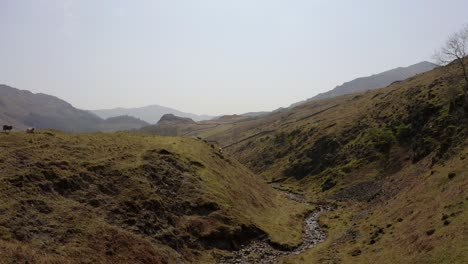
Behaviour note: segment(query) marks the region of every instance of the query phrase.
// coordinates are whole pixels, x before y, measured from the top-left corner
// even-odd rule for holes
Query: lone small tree
[[[464,78],[464,106],[467,107],[468,105],[468,64],[467,60],[468,52],[468,23],[461,30],[457,32],[452,34],[447,40],[445,44],[434,56],[438,64],[442,65],[446,65],[453,62],[458,66],[457,71],[461,71]]]

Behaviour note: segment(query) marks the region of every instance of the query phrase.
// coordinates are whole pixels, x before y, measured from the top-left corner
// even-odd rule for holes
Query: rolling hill
[[[256,238],[265,237],[278,245],[291,246],[297,245],[301,238],[303,216],[311,207],[287,199],[285,195],[277,192],[237,161],[220,153],[206,142],[194,139],[151,136],[121,132],[115,133],[71,134],[50,130],[44,130],[34,134],[16,132],[0,134],[0,147],[9,149],[0,153],[0,212],[0,262],[20,263],[215,263],[214,256],[227,253]]]
[[[144,126],[149,125],[145,122],[133,117],[125,116],[104,120],[95,115],[83,110],[77,109],[65,101],[53,96],[40,93],[36,94],[25,90],[21,90],[5,85],[0,85],[0,123],[13,125],[15,129],[23,130],[28,127],[45,128],[49,128],[61,130],[69,132],[86,132],[111,131],[137,129]]]

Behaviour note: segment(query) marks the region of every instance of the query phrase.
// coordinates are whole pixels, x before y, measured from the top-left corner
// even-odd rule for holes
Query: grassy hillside
[[[369,191],[374,192],[377,196],[364,201],[358,199],[359,193],[352,199],[343,197],[337,210],[326,215],[321,219],[322,225],[327,227],[329,237],[325,242],[297,257],[286,259],[281,263],[380,263],[384,264],[403,263],[465,263],[468,258],[468,195],[466,191],[468,187],[468,147],[465,147],[454,157],[447,160],[442,164],[431,166],[431,159],[425,159],[417,164],[405,166],[401,171],[384,177],[375,182],[382,185],[378,191],[372,188],[360,189],[364,192]]]
[[[266,235],[276,243],[292,246],[300,242],[303,214],[311,208],[288,200],[283,195],[276,192],[236,161],[220,153],[202,140],[141,135],[122,133],[73,135],[55,131],[41,131],[37,134],[13,133],[0,135],[0,145],[3,150],[0,154],[0,241],[1,263],[65,263],[69,262],[92,263],[178,263],[183,262],[214,261],[210,252],[224,254],[222,250],[234,249],[253,238]]]
[[[435,162],[450,154],[449,150],[463,141],[466,128],[466,116],[460,115],[461,109],[450,105],[449,90],[455,89],[459,92],[455,100],[460,106],[462,83],[459,77],[449,77],[444,69],[438,69],[382,89],[313,102],[283,112],[275,113],[263,118],[228,124],[200,133],[191,133],[217,142],[256,172],[261,173],[269,180],[278,180],[282,178],[293,178],[300,179],[308,176],[317,175],[337,165],[348,164],[344,171],[390,157],[392,153],[398,150],[407,151],[412,162],[417,162],[434,151],[438,151]],[[336,167],[334,172],[339,173],[343,168]]]
[[[468,171],[466,166],[468,125],[467,110],[462,108],[462,77],[455,75],[452,65],[428,72],[378,90],[307,103],[287,111],[276,113],[257,119],[223,125],[197,135],[215,141],[244,164],[267,180],[281,183],[281,187],[305,194],[309,201],[315,202],[328,201],[338,203],[338,209],[326,215],[321,221],[328,229],[329,237],[326,242],[286,262],[293,263],[458,263],[467,258],[468,247],[466,214],[468,199],[466,192]]]

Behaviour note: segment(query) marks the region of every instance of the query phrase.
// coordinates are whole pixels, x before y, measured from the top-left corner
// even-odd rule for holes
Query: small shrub
[[[421,160],[435,150],[439,144],[439,142],[431,137],[424,137],[422,138],[416,138],[412,141],[411,145],[412,151],[412,162],[415,163]]]
[[[404,124],[400,124],[395,128],[396,132],[396,137],[398,141],[398,142],[403,143],[408,142],[410,138],[411,134],[411,130],[409,126]]]
[[[453,125],[450,125],[445,128],[445,136],[450,137],[454,136],[454,134],[455,136],[458,130],[458,127]]]
[[[297,128],[292,131],[291,132],[288,136],[288,137],[293,138],[301,134],[301,130],[298,128]]]
[[[321,188],[322,186],[322,191],[326,191],[332,188],[336,185],[336,183],[333,179],[329,178],[322,184]]]
[[[362,254],[360,253],[362,253],[360,249],[355,249],[351,251],[350,254],[352,256],[358,256]]]
[[[285,143],[286,143],[287,137],[287,135],[283,132],[280,133],[274,136],[274,143],[277,145],[281,145]]]
[[[456,173],[452,172],[448,174],[448,179],[451,180],[456,176]]]
[[[430,236],[435,233],[435,229],[430,229],[426,231],[426,233],[429,237]]]
[[[392,131],[386,128],[374,128],[369,130],[369,138],[371,142],[375,149],[381,152],[388,152],[395,141],[395,136],[394,136]]]

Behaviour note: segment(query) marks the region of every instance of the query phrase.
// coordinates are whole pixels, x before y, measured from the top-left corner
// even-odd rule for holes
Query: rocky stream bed
[[[325,240],[326,234],[324,230],[319,226],[318,220],[321,214],[326,211],[331,210],[331,206],[327,205],[313,205],[317,208],[307,215],[304,222],[304,227],[301,244],[295,248],[289,250],[281,249],[274,245],[266,238],[255,240],[241,248],[240,250],[232,252],[232,257],[226,258],[228,257],[223,258],[218,262],[221,264],[248,264],[246,263],[270,264],[277,263],[281,257],[292,256],[297,255]],[[291,192],[283,191],[287,193],[289,199],[302,203],[309,204],[305,200],[303,196]]]

